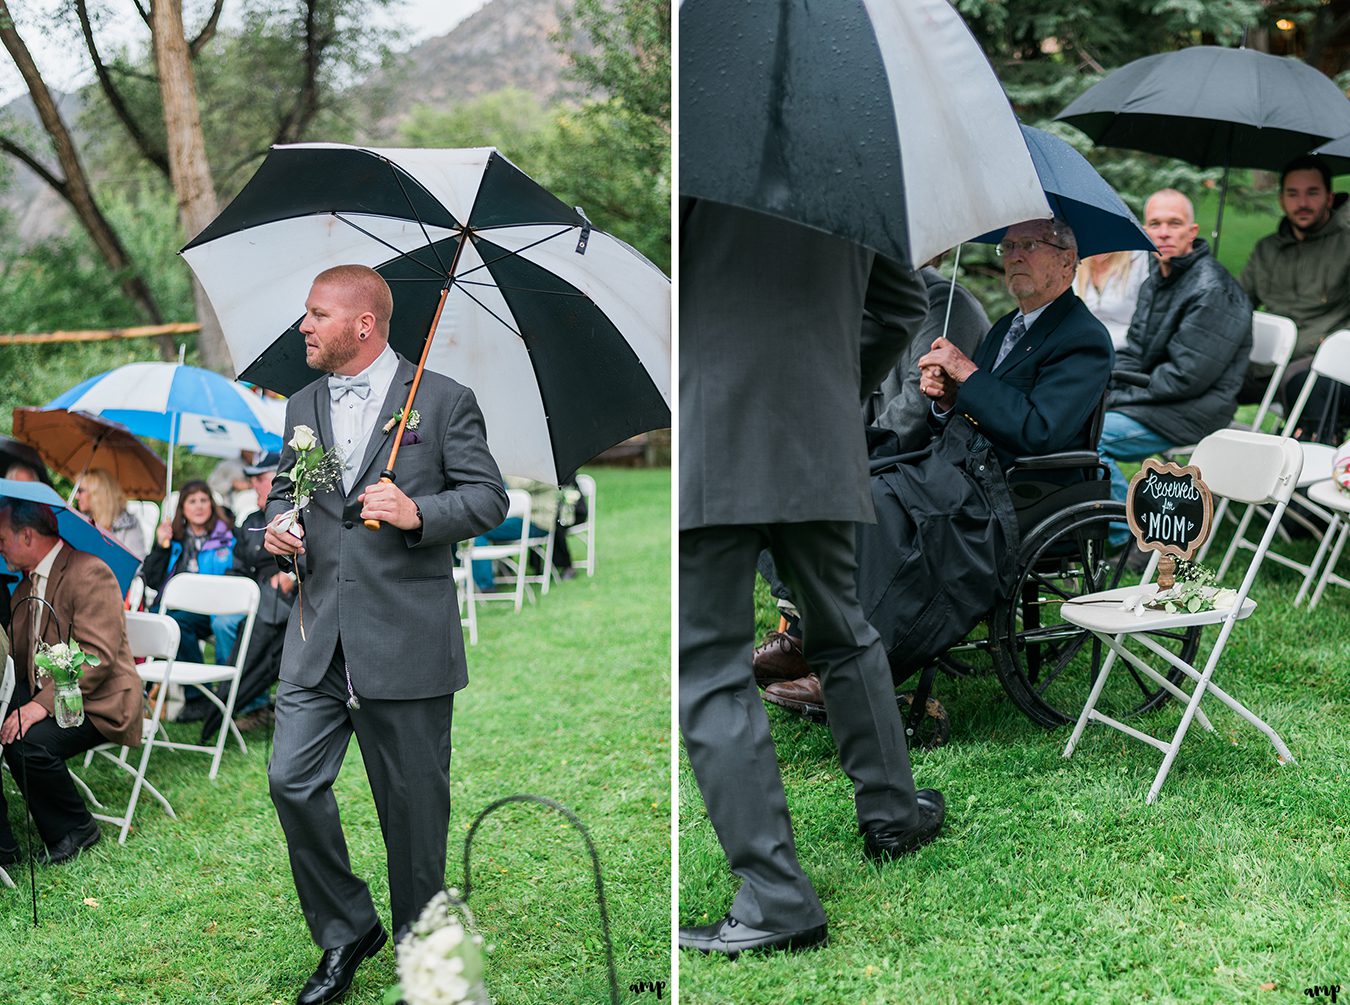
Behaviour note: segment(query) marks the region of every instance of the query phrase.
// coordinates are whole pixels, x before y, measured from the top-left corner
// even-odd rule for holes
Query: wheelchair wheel
[[[927,698],[923,716],[919,718],[913,732],[910,732],[909,723],[915,695],[914,691],[906,691],[897,694],[897,703],[902,720],[905,724],[907,744],[911,750],[916,747],[926,750],[932,750],[944,745],[949,741],[951,729],[949,716],[942,704],[935,698]]]
[[[1041,523],[1024,538],[1018,561],[1018,576],[1010,597],[1000,601],[989,617],[996,672],[1011,699],[1032,720],[1048,728],[1075,722],[1109,650],[1090,633],[1061,618],[1060,603],[1078,596],[1127,585],[1139,577],[1108,557],[1108,524],[1126,519],[1124,503],[1106,501],[1081,504]],[[1118,659],[1097,706],[1104,714],[1120,719],[1154,709],[1169,697],[1166,690],[1128,664]],[[1199,646],[1201,628],[1152,633],[1150,637],[1184,660],[1192,661]],[[1167,678],[1175,684],[1184,678],[1182,672],[1172,668]]]

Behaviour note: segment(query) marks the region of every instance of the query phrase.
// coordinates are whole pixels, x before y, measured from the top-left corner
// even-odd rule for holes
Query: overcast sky
[[[17,27],[49,87],[64,91],[72,91],[93,79],[88,60],[77,34],[44,32],[43,27],[52,10],[60,6],[61,0],[18,0],[8,5]],[[489,0],[395,0],[381,20],[400,23],[408,29],[399,48],[406,48],[426,38],[443,35]],[[148,45],[149,32],[126,0],[119,1],[131,12],[111,29],[100,32],[100,40],[118,42],[141,41]],[[23,83],[7,52],[0,51],[0,106],[24,91]],[[208,5],[187,0],[185,7],[190,32],[204,18]],[[228,25],[231,10],[238,7],[238,0],[227,0],[223,21]]]

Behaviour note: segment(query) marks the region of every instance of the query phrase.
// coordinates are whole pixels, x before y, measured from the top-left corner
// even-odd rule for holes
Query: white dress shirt
[[[61,539],[57,542],[29,574],[31,586],[31,596],[45,600],[45,586],[50,577],[52,566],[64,543]],[[40,617],[46,609],[43,604],[32,602],[28,605],[32,608],[31,619],[31,638],[35,647],[40,638]]]
[[[344,494],[350,492],[362,467],[362,462],[373,431],[390,417],[380,416],[380,412],[397,370],[397,355],[387,344],[381,354],[363,371],[370,379],[371,393],[363,400],[354,394],[344,394],[339,402],[330,400],[334,445],[340,449],[343,461],[342,482]]]

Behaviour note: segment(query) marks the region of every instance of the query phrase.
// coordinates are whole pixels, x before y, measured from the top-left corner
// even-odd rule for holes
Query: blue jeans
[[[178,610],[165,611],[180,626],[180,641],[176,660],[188,662],[201,662],[203,657],[200,641],[214,635],[216,648],[216,664],[231,663],[244,619],[244,615],[221,615],[211,616]]]
[[[521,532],[521,518],[513,516],[509,517],[496,527],[475,539],[475,545],[485,545],[492,543],[506,543],[519,540]],[[472,561],[472,573],[476,590],[480,592],[491,592],[494,586],[493,565],[491,560],[484,559]],[[548,532],[531,523],[528,537],[535,538],[546,537]]]
[[[1126,499],[1128,483],[1119,465],[1120,461],[1141,461],[1176,445],[1174,440],[1155,432],[1136,420],[1120,412],[1110,410],[1105,414],[1102,434],[1098,449],[1103,459],[1107,461],[1110,469],[1112,499],[1123,503]],[[1131,537],[1127,524],[1117,523],[1112,525],[1109,541],[1114,548],[1126,543]]]

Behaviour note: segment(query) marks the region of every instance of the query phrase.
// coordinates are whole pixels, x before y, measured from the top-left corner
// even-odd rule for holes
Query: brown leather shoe
[[[763,700],[798,713],[818,721],[825,721],[825,711],[822,688],[818,677],[814,673],[795,680],[779,682],[766,687]]]
[[[779,630],[769,633],[753,653],[752,664],[756,681],[762,687],[778,682],[798,680],[810,674],[810,667],[804,656],[800,640]]]

